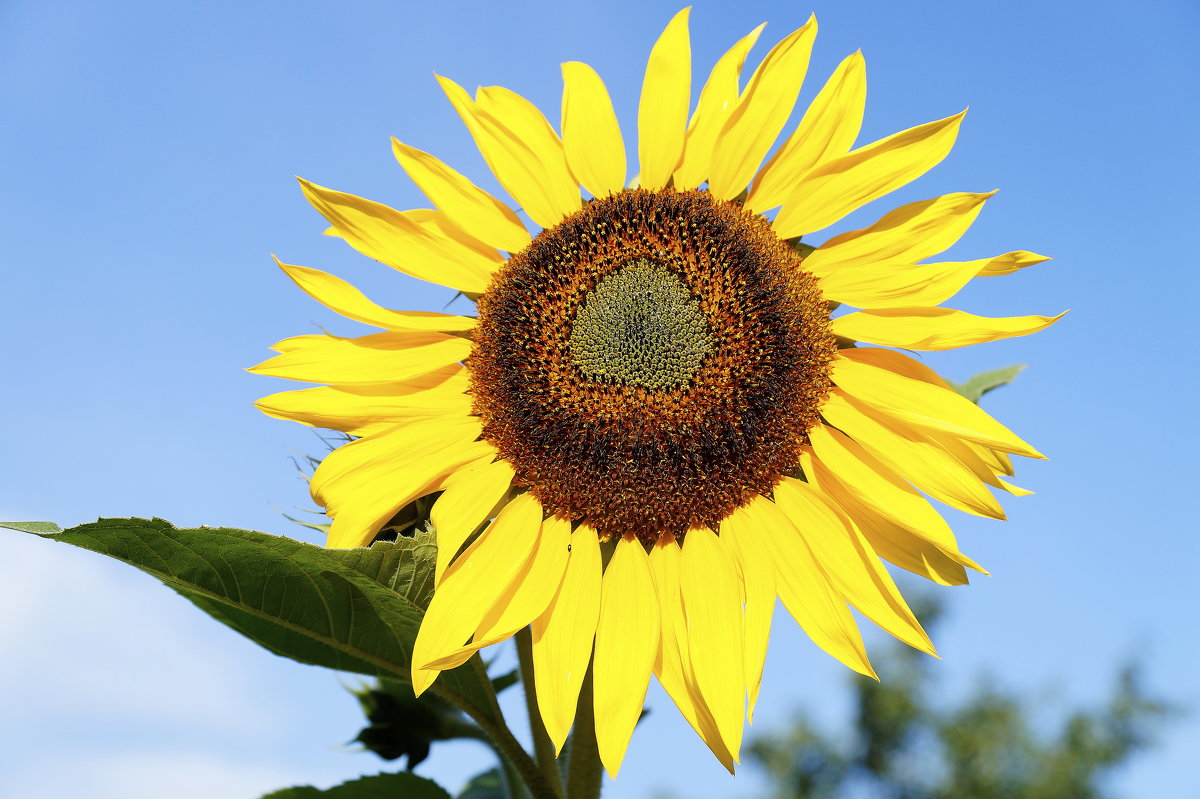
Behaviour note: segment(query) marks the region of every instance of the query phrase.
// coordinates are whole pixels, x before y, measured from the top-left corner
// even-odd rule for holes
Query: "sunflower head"
[[[827,311],[814,278],[804,270],[795,248],[775,236],[768,221],[700,191],[630,189],[592,201],[557,225],[541,232],[528,248],[505,262],[479,303],[479,322],[469,363],[474,410],[482,422],[483,436],[514,469],[516,484],[531,491],[547,512],[590,523],[604,538],[630,534],[651,545],[664,533],[682,535],[690,526],[715,526],[734,509],[770,491],[782,475],[794,472],[809,429],[830,386],[829,367],[835,352]]]
[[[638,115],[638,176],[629,183],[625,147],[606,87],[590,66],[565,63],[561,126],[556,127],[531,103],[508,89],[484,86],[471,95],[449,79],[438,78],[498,182],[534,224],[532,233],[512,207],[428,153],[394,141],[395,156],[436,208],[403,211],[303,181],[306,197],[350,246],[413,277],[446,285],[478,300],[476,316],[391,310],[321,270],[280,264],[318,302],[383,331],[352,339],[325,334],[289,338],[254,372],[324,385],[265,397],[258,406],[273,416],[343,431],[354,439],[324,459],[311,480],[313,495],[333,520],[329,546],[360,547],[414,500],[428,504],[438,540],[437,585],[413,652],[413,683],[418,693],[477,651],[531,626],[536,695],[547,732],[561,749],[590,669],[599,753],[612,774],[619,769],[653,672],[713,753],[731,770],[758,692],[776,596],[817,645],[856,671],[873,675],[850,607],[917,649],[934,651],[883,562],[946,584],[963,584],[974,568],[930,499],[971,514],[1004,518],[994,491],[1017,494],[1010,455],[1042,456],[903,350],[940,350],[1035,332],[1059,317],[984,318],[941,305],[973,278],[1006,275],[1046,259],[1023,250],[967,261],[932,261],[962,236],[992,193],[957,193],[903,205],[862,229],[839,232],[815,246],[800,241],[932,169],[951,150],[962,113],[856,147],[866,92],[862,53],[847,56],[822,86],[796,127],[781,139],[806,73],[816,31],[813,19],[770,49],[746,81],[741,72],[762,27],[735,43],[713,66],[692,110],[687,8],[672,19],[649,55]]]

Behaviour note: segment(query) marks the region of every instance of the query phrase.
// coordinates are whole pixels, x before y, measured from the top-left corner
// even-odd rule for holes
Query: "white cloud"
[[[102,556],[13,532],[5,537],[0,565],[0,625],[0,700],[5,708],[0,729],[20,719],[32,720],[62,713],[81,720],[177,722],[191,728],[235,725],[246,733],[265,732],[272,719],[255,711],[255,686],[244,661],[258,655],[160,583]]]
[[[43,763],[36,763],[17,774],[8,775],[0,791],[0,799],[73,799],[78,796],[93,799],[211,799],[222,797],[251,799],[295,783],[285,767],[239,762],[208,752],[161,751],[153,749],[135,752],[92,752],[79,757],[72,757],[70,768],[63,768],[61,759]]]

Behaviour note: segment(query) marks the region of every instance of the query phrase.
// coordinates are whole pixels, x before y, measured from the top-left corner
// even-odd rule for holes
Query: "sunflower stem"
[[[560,799],[560,795],[542,773],[537,764],[517,740],[505,722],[494,692],[489,692],[490,714],[468,702],[457,701],[453,694],[439,694],[464,711],[487,734],[494,749],[500,757],[502,773],[509,788],[510,799],[522,799],[527,796],[537,799]],[[485,685],[489,682],[485,667],[479,657],[473,657],[469,662],[472,669],[478,673]],[[528,791],[522,791],[521,782]]]
[[[580,692],[570,744],[571,750],[567,773],[566,794],[567,799],[598,799],[601,793],[602,769],[595,732],[594,711],[593,706],[592,665],[589,664]]]
[[[536,760],[541,772],[560,798],[564,793],[554,745],[548,735],[539,709],[534,682],[535,678],[533,660],[531,627],[526,627],[515,634],[521,678],[525,696]]]
[[[520,772],[508,758],[500,757],[500,769],[503,780],[507,799],[529,799],[530,791],[523,780]]]

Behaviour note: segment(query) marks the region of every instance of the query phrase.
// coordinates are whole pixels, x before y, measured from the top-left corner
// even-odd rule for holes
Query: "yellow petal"
[[[600,758],[611,778],[617,775],[635,726],[640,715],[659,642],[659,615],[646,553],[639,541],[631,536],[619,541],[603,575],[601,604],[596,633],[593,681],[596,735]]]
[[[539,109],[524,97],[504,87],[493,86],[479,88],[476,93],[477,107],[483,127],[490,129],[499,125],[498,135],[510,144],[508,150],[516,158],[525,159],[525,169],[534,172],[540,171],[542,182],[540,189],[545,196],[549,211],[556,221],[581,209],[581,201],[578,183],[572,175],[566,159],[562,140]]]
[[[460,666],[476,651],[508,639],[544,613],[561,584],[569,555],[570,523],[563,519],[553,518],[543,522],[531,535],[536,539],[533,556],[521,569],[506,591],[499,595],[481,621],[470,644],[457,649],[429,662],[427,667],[443,670]]]
[[[495,607],[482,621],[472,644],[476,649],[507,639],[542,615],[557,593],[564,576],[571,549],[571,523],[560,517],[551,517],[544,520],[538,533],[535,553],[527,572],[514,585],[515,589],[503,606]]]
[[[364,546],[401,507],[433,490],[451,473],[465,464],[483,456],[491,449],[491,445],[478,441],[480,427],[477,417],[458,419],[437,418],[400,424],[385,432],[356,440],[339,448],[325,457],[312,476],[310,487],[314,499],[334,521],[327,545],[336,548]]]
[[[899,526],[863,506],[852,512],[850,502],[843,497],[831,500],[847,508],[847,513],[852,513],[856,526],[872,548],[879,556],[898,567],[939,584],[947,586],[964,585],[970,583],[965,567],[936,546],[925,540],[917,537]]]
[[[831,329],[836,334],[855,340],[914,350],[943,350],[1031,334],[1043,330],[1062,318],[1065,312],[1053,317],[1035,316],[992,318],[976,316],[962,311],[940,307],[911,307],[859,311],[841,316],[832,321]]]
[[[745,190],[791,114],[806,73],[817,27],[815,16],[811,16],[806,24],[783,39],[764,57],[715,143],[709,179],[709,191],[719,199],[730,200]]]
[[[978,453],[981,458],[991,467],[996,475],[1011,476],[1015,474],[1011,458],[1007,453],[994,450],[988,447],[969,441],[964,442]]]
[[[976,475],[982,482],[1008,492],[1015,496],[1027,496],[1036,493],[1000,479],[1000,475],[1011,475],[1013,471],[1011,461],[1007,455],[956,437],[927,431],[930,439],[948,451]]]
[[[800,533],[836,589],[845,600],[886,631],[913,647],[936,656],[933,644],[866,540],[840,510],[809,484],[785,477],[774,489],[775,502]]]
[[[744,644],[742,622],[741,589],[731,550],[708,528],[696,528],[689,531],[684,539],[681,567],[681,589],[687,620],[691,664],[698,688],[712,714],[727,749],[737,758],[742,736],[745,706]]]
[[[443,368],[467,357],[471,349],[471,342],[462,338],[434,332],[386,332],[355,338],[345,338],[324,334],[312,334],[285,339],[273,346],[280,354],[248,369],[252,373],[306,382],[360,385],[407,381]]]
[[[995,451],[964,440],[954,435],[927,429],[909,428],[914,432],[918,433],[931,443],[946,451],[983,483],[998,488],[1002,487],[991,464],[999,464],[998,460],[993,457],[985,459],[983,453],[989,453],[994,457]]]
[[[482,244],[470,244],[463,236],[447,236],[444,227],[422,223],[390,207],[348,194],[331,190],[301,179],[300,184],[307,199],[337,230],[340,237],[361,253],[413,277],[467,292],[480,293],[486,289],[493,273],[504,259],[494,250],[488,251]]]
[[[833,361],[831,370],[834,383],[857,400],[889,415],[918,427],[944,431],[999,450],[1036,458],[1045,458],[976,405],[950,389],[900,374],[881,364],[882,359],[874,354],[886,351],[869,348],[842,349]],[[925,368],[910,359],[898,356],[918,367]]]
[[[809,107],[796,129],[755,177],[753,185],[745,204],[747,211],[762,212],[781,206],[806,173],[825,162],[848,152],[860,130],[864,112],[866,88],[865,62],[860,50],[843,60]]]
[[[748,696],[747,719],[753,724],[753,714],[761,684],[763,668],[768,645],[776,594],[774,565],[769,551],[752,528],[746,525],[744,515],[736,514],[721,524],[721,540],[726,541],[736,557],[745,596],[744,641],[743,657]]]
[[[435,575],[435,583],[440,585],[448,567],[461,547],[477,529],[491,518],[505,499],[514,477],[513,469],[506,461],[497,460],[483,463],[456,474],[436,501],[430,513],[430,519],[436,532],[438,547]]]
[[[493,522],[447,573],[443,582],[436,590],[423,619],[413,649],[413,686],[418,696],[431,684],[440,670],[428,668],[427,664],[461,647],[525,568],[532,556],[542,516],[541,505],[530,495],[524,494],[511,501]]]
[[[773,223],[777,235],[781,238],[800,236],[824,228],[866,204],[921,176],[944,158],[954,143],[964,111],[957,115],[906,130],[848,153],[825,163],[807,174],[792,191]]]
[[[824,418],[861,445],[900,478],[907,480],[932,497],[965,512],[997,519],[1005,519],[1004,511],[981,480],[956,457],[912,428],[882,414],[871,412],[870,407],[857,403],[840,389],[833,388],[820,410]]]
[[[493,270],[506,259],[495,248],[484,243],[466,230],[460,227],[443,211],[436,209],[411,209],[401,213],[405,218],[444,238],[455,242],[470,249],[491,263]]]
[[[953,296],[994,259],[982,259],[968,262],[942,262],[926,264],[912,264],[900,262],[887,262],[874,265],[865,265],[836,270],[821,279],[820,284],[822,294],[826,299],[861,308],[895,308],[939,304]]]
[[[710,711],[696,684],[689,651],[688,625],[680,585],[682,552],[673,534],[664,534],[650,552],[649,562],[661,619],[660,645],[654,667],[655,674],[684,717],[731,775],[735,769],[735,757],[727,748]]]
[[[987,264],[983,265],[979,272],[979,276],[995,276],[1011,274],[1024,268],[1050,260],[1049,257],[1026,251],[1014,251],[990,260]]]
[[[829,500],[831,504],[843,510],[881,556],[901,566],[940,582],[944,579],[950,584],[966,583],[964,565],[987,575],[987,571],[959,551],[954,541],[936,541],[895,520],[892,514],[879,511],[877,504],[864,499],[861,492],[852,490],[833,473],[826,464],[814,457],[812,449],[807,447],[801,453],[801,463],[804,474]],[[929,576],[926,571],[934,571],[939,576]],[[891,560],[894,553],[900,560]],[[949,575],[943,579],[942,571]]]
[[[393,152],[401,166],[427,197],[459,227],[470,232],[473,236],[497,249],[513,252],[521,251],[531,240],[530,234],[512,209],[430,154],[392,138]]]
[[[858,443],[837,430],[817,423],[808,432],[814,458],[828,469],[835,479],[834,494],[838,488],[854,495],[858,500],[876,512],[917,536],[925,539],[949,552],[957,551],[957,543],[949,526],[931,505],[917,492],[897,477]]]
[[[470,399],[463,392],[466,388],[465,370],[461,370],[439,390],[416,389],[406,384],[387,384],[367,386],[327,386],[277,393],[258,400],[254,405],[270,417],[298,422],[315,427],[341,431],[362,437],[364,429],[374,432],[406,420],[439,416],[468,416],[471,411]]]
[[[987,199],[994,195],[995,191],[986,193],[955,193],[905,205],[890,212],[869,227],[835,236],[807,256],[804,261],[806,269],[819,277],[831,276],[843,270],[891,262],[912,264],[943,251],[958,241],[977,217]]]
[[[660,612],[660,646],[654,669],[664,687],[680,707],[682,713],[692,725],[696,726],[694,706],[687,695],[685,669],[687,646],[679,642],[686,641],[686,618],[683,608],[680,581],[682,550],[673,534],[663,534],[649,553],[648,560]]]
[[[532,645],[536,693],[542,718],[557,753],[561,750],[573,723],[579,694],[591,656],[599,613],[601,592],[601,559],[597,534],[593,529],[581,525],[570,537],[570,551],[564,576],[557,593],[546,610],[532,625]]]
[[[746,524],[753,526],[755,535],[763,541],[776,567],[776,585],[783,604],[809,637],[821,648],[855,671],[868,676],[875,677],[854,619],[840,594],[835,590],[805,541],[786,515],[772,501],[762,498],[734,512],[727,520],[740,513],[747,516]]]
[[[682,157],[690,100],[691,60],[689,36],[687,25],[690,7],[686,7],[676,14],[668,24],[652,49],[647,64],[639,107],[638,116],[640,185],[648,189],[657,189],[666,185]]]
[[[894,350],[879,348],[854,348],[838,354],[857,362],[869,364],[915,380],[919,380],[952,391],[951,386],[932,369],[916,359]]]
[[[689,189],[698,186],[709,177],[715,143],[739,98],[739,77],[748,53],[765,27],[764,22],[740,40],[716,62],[702,90],[687,130],[683,158],[674,175],[673,184],[677,189]]]
[[[396,311],[383,308],[368,299],[353,285],[321,270],[284,263],[275,258],[276,264],[306,293],[330,309],[350,319],[390,330],[413,331],[467,331],[474,327],[477,320],[469,317],[422,311]]]
[[[957,394],[951,386],[934,371],[913,358],[893,350],[877,348],[857,348],[846,351],[846,357],[859,362],[870,364],[908,378],[921,381]],[[1015,474],[1010,455],[955,433],[928,427],[919,427],[918,431],[945,447],[961,458],[959,450],[950,446],[951,442],[961,445],[976,454],[994,474],[1010,476]]]
[[[562,141],[568,164],[575,178],[596,197],[603,197],[623,190],[627,170],[625,150],[618,122],[607,90],[602,80],[592,67],[580,62],[566,62],[561,65],[564,85],[562,104]]]
[[[479,103],[474,102],[465,91],[451,80],[437,76],[443,89],[470,131],[482,155],[500,183],[537,224],[548,228],[582,207],[578,189],[567,165],[561,142],[541,113],[526,100],[505,89],[490,87],[479,90]]]
[[[963,565],[953,559],[937,546],[915,535],[877,513],[850,493],[840,489],[827,470],[807,454],[801,458],[806,478],[834,506],[840,508],[877,554],[890,563],[942,585],[961,585],[969,582]]]

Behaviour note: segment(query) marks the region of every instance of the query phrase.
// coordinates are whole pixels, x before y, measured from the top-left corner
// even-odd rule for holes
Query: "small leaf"
[[[55,523],[46,521],[40,521],[18,522],[14,521],[12,522],[0,522],[0,528],[7,528],[25,532],[41,534],[51,534],[61,532],[61,528]]]
[[[963,383],[947,381],[956,391],[973,402],[978,403],[983,395],[996,388],[1009,384],[1023,371],[1027,368],[1027,364],[1018,364],[984,372],[975,375]]]
[[[108,555],[151,574],[217,619],[276,654],[308,664],[407,681],[410,676],[412,649],[424,610],[392,585],[408,591],[422,579],[405,570],[426,567],[416,554],[421,542],[388,544],[355,550],[332,550],[282,537],[231,528],[178,529],[161,519],[107,519],[54,533],[31,531],[48,538]],[[494,695],[478,657],[441,675],[433,690],[457,705],[500,723]]]
[[[448,702],[430,692],[415,698],[412,685],[406,681],[381,679],[376,686],[366,686],[355,692],[369,723],[354,740],[385,760],[393,760],[407,756],[406,768],[410,771],[427,757],[433,742],[462,738],[483,740],[485,736],[481,729],[466,719],[461,712]]]
[[[456,799],[506,799],[507,795],[501,773],[497,767],[477,775],[470,780],[458,795]]]
[[[520,678],[518,669],[513,669],[512,671],[495,677],[491,680],[493,689],[497,695],[504,690],[518,683]]]
[[[408,773],[383,773],[377,775],[359,778],[325,790],[320,790],[310,786],[300,786],[279,790],[266,795],[262,799],[365,799],[380,799],[385,797],[399,799],[451,799],[450,795],[433,781]]]

